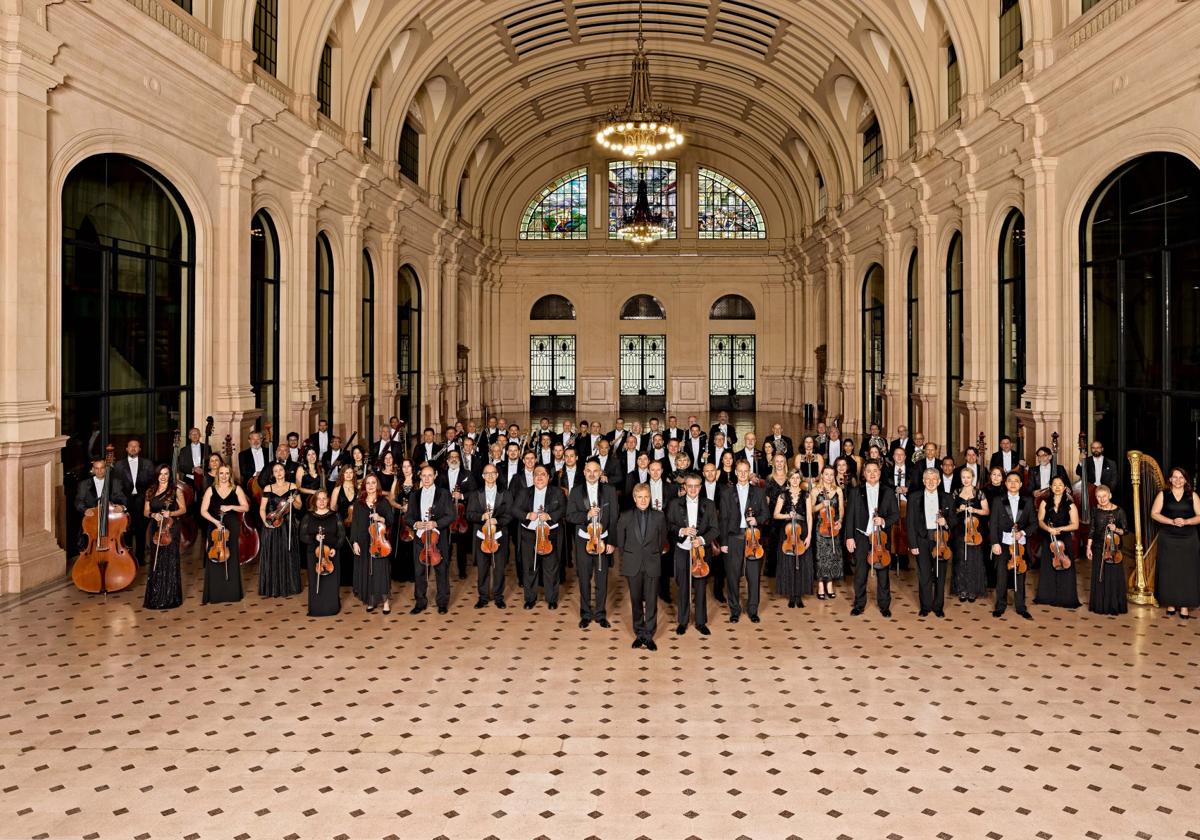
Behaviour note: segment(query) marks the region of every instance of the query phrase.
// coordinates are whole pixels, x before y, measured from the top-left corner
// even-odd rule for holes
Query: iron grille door
[[[710,409],[714,411],[732,411],[753,410],[755,406],[755,335],[710,335]]]
[[[666,409],[666,385],[665,381],[666,363],[666,335],[621,335],[620,340],[620,405],[622,412],[629,411],[662,412]]]
[[[563,411],[573,411],[575,407],[575,375],[576,335],[531,335],[530,340],[530,408],[533,413],[551,413]]]

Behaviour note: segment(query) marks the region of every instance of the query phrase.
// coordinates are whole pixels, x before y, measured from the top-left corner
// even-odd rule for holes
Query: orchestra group
[[[121,456],[96,459],[74,502],[86,521],[75,581],[88,591],[116,590],[122,551],[146,571],[145,607],[174,608],[184,601],[179,556],[193,540],[203,543],[203,603],[235,601],[243,598],[241,565],[257,558],[260,597],[297,596],[307,584],[309,616],[337,614],[347,585],[366,611],[391,614],[394,580],[413,581],[413,615],[429,609],[430,589],[439,614],[449,611],[451,564],[461,580],[474,564],[479,608],[505,608],[510,567],[524,608],[558,609],[568,568],[574,568],[581,627],[608,627],[609,575],[627,578],[636,648],[656,649],[658,601],[674,605],[675,633],[710,634],[710,597],[723,605],[729,622],[758,621],[766,576],[790,608],[803,608],[806,598],[848,599],[852,616],[865,613],[872,576],[878,613],[891,617],[891,574],[915,567],[920,616],[945,617],[946,590],[964,604],[991,597],[992,615],[1004,616],[1010,595],[1016,615],[1029,619],[1026,574],[1039,570],[1033,604],[1079,608],[1076,559],[1090,559],[1089,609],[1104,614],[1125,613],[1128,516],[1113,498],[1121,495],[1121,466],[1094,440],[1070,475],[1058,461],[1057,437],[1028,463],[1007,436],[986,462],[979,447],[967,447],[960,460],[900,426],[891,440],[873,423],[860,450],[833,422],[793,441],[777,422],[761,439],[751,431],[740,436],[724,411],[706,431],[695,418],[613,424],[565,421],[556,430],[545,417],[529,432],[498,417],[424,432],[413,442],[395,417],[366,445],[341,440],[322,419],[307,440],[292,432],[273,447],[268,424],[235,457],[228,437],[223,452],[212,451],[200,430],[192,428],[168,464],[152,465],[132,439]],[[1185,470],[1171,469],[1150,513],[1160,533],[1155,592],[1167,615],[1186,619],[1200,604],[1200,502]],[[128,526],[129,546],[111,545],[113,525]],[[838,587],[848,575],[854,586],[843,596]]]

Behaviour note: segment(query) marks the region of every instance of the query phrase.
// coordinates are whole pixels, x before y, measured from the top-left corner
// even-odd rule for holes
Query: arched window
[[[1016,424],[1016,412],[1020,406],[1020,400],[1026,381],[1025,353],[1025,221],[1022,212],[1014,210],[1008,216],[1001,235],[999,258],[999,331],[1000,433],[1008,435],[1020,445]]]
[[[863,334],[862,357],[864,396],[864,422],[882,423],[883,407],[884,343],[884,274],[882,266],[874,264],[869,269],[864,280],[862,295],[862,326]]]
[[[1023,28],[1019,0],[1000,0],[999,23],[999,73],[1002,78],[1019,65],[1020,61],[1020,53],[1023,47]]]
[[[321,231],[316,238],[316,272],[315,295],[316,332],[314,377],[317,387],[318,399],[324,402],[325,407],[322,415],[333,427],[334,405],[333,371],[334,359],[334,266],[330,243],[325,233]]]
[[[620,313],[620,320],[657,320],[666,318],[664,307],[658,299],[649,295],[641,294],[629,298],[622,307]]]
[[[420,306],[420,284],[418,276],[411,266],[405,265],[400,269],[397,280],[398,288],[398,298],[396,318],[398,395],[399,403],[397,410],[398,416],[403,419],[410,431],[420,428],[420,378],[421,358],[420,353],[421,331]]]
[[[677,209],[677,166],[675,161],[649,161],[644,166],[648,200],[651,212],[662,215],[662,224],[668,231],[663,238],[676,239]],[[621,238],[620,230],[626,213],[632,212],[638,195],[639,167],[635,160],[609,161],[608,173],[609,193],[609,239]]]
[[[1085,325],[1082,343],[1083,415],[1088,433],[1103,442],[1107,454],[1119,460],[1128,449],[1139,449],[1155,457],[1164,467],[1178,465],[1194,471],[1200,464],[1196,430],[1200,421],[1200,226],[1200,171],[1190,160],[1175,154],[1156,153],[1137,158],[1118,169],[1094,192],[1081,226],[1082,253],[1081,304]]]
[[[946,269],[947,319],[946,326],[946,399],[947,433],[946,454],[955,454],[961,447],[960,426],[956,404],[958,400],[963,378],[964,354],[963,316],[964,312],[963,287],[963,242],[961,233],[955,232],[948,250]]]
[[[331,43],[327,41],[323,46],[318,71],[316,90],[316,94],[319,112],[327,117],[332,117],[332,85],[333,63],[333,48]]]
[[[566,172],[545,185],[530,202],[522,216],[519,231],[519,238],[536,240],[555,239],[586,239],[588,234],[587,217],[587,166]]]
[[[252,45],[255,52],[255,63],[266,72],[273,76],[277,75],[278,23],[278,0],[257,0],[255,10],[252,35]]]
[[[189,14],[193,14],[193,4],[192,0],[173,0],[174,4],[178,6]]]
[[[555,294],[542,296],[531,307],[530,320],[576,320],[575,306],[566,297]]]
[[[883,169],[884,155],[884,149],[879,122],[877,118],[873,117],[863,131],[863,179],[864,183],[881,174]]]
[[[947,47],[947,117],[951,118],[957,115],[961,98],[961,73],[956,50],[952,42]]]
[[[362,123],[362,142],[365,149],[370,149],[372,146],[373,124],[373,98],[374,89],[370,88],[367,97],[364,107]]]
[[[757,315],[751,302],[741,295],[730,294],[718,298],[713,304],[710,310],[710,320],[754,320]]]
[[[374,303],[375,281],[372,261],[369,252],[364,248],[362,256],[361,345],[361,376],[366,387],[365,404],[366,429],[376,426],[375,407],[375,382],[373,361],[375,354],[375,307]]]
[[[400,172],[406,178],[415,183],[419,183],[420,143],[420,133],[410,119],[406,119],[403,125],[399,142],[397,159]]]
[[[150,461],[170,458],[174,429],[186,430],[193,413],[193,289],[194,235],[191,215],[175,188],[155,170],[130,157],[104,154],[84,159],[68,175],[62,194],[62,433],[69,438],[63,456],[67,472],[86,471],[90,457],[103,457],[105,445],[111,443],[120,454],[129,439],[137,438]]]
[[[698,171],[699,200],[698,235],[700,239],[761,239],[766,237],[765,226],[761,212],[757,204],[742,187],[715,170],[700,167]]]
[[[271,217],[265,210],[260,210],[253,218],[250,229],[251,330],[250,377],[256,407],[262,410],[267,420],[278,423],[280,419],[278,381],[281,304],[280,299],[280,253],[277,233]]]
[[[914,429],[916,421],[914,409],[917,379],[919,375],[920,365],[920,327],[921,323],[919,301],[918,252],[914,251],[909,261],[907,273],[908,324],[907,346],[908,378],[908,401],[907,424],[910,431]]]

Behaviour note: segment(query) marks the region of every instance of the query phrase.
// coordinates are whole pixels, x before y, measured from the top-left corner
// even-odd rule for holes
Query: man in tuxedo
[[[756,435],[751,431],[745,435],[743,449],[738,452],[736,456],[737,460],[746,462],[750,465],[752,477],[763,478],[771,472],[771,465],[767,464],[762,451],[756,449]]]
[[[620,461],[610,454],[608,441],[602,438],[598,441],[596,451],[593,455],[601,466],[602,474],[601,480],[617,484],[621,480],[623,471]]]
[[[574,531],[574,551],[580,598],[580,629],[586,629],[594,619],[604,629],[610,628],[606,610],[608,578],[614,546],[609,540],[618,520],[617,497],[614,487],[600,481],[601,471],[598,462],[591,460],[584,467],[584,482],[576,485],[569,495],[566,514],[566,519]],[[601,534],[598,553],[588,552],[588,526],[594,520],[600,524]],[[593,576],[595,584],[595,603],[592,597]]]
[[[619,417],[615,421],[614,429],[606,434],[606,438],[610,441],[610,450],[613,452],[619,452],[624,448],[626,439],[630,436],[628,431],[624,428],[624,419]]]
[[[690,473],[685,481],[685,495],[672,500],[667,507],[668,532],[673,546],[673,572],[678,590],[679,604],[676,632],[679,636],[686,632],[693,607],[697,630],[703,635],[711,634],[707,625],[707,576],[692,577],[691,551],[696,544],[704,547],[709,568],[721,562],[723,558],[713,552],[713,542],[719,530],[717,510],[715,504],[707,499],[703,491],[703,480],[698,473]]]
[[[178,468],[180,476],[190,480],[194,470],[199,469],[203,470],[207,469],[207,461],[211,451],[209,446],[202,442],[200,428],[191,428],[188,433],[188,442],[180,448],[178,458]]]
[[[668,417],[668,425],[664,432],[664,440],[668,442],[674,440],[682,443],[687,434],[686,431],[678,426],[677,416],[672,415]]]
[[[1026,607],[1025,598],[1025,574],[1006,568],[1014,542],[1024,546],[1027,541],[1027,533],[1035,524],[1033,498],[1021,494],[1022,480],[1018,472],[1008,473],[1005,479],[1006,495],[996,499],[990,510],[990,534],[993,558],[996,565],[996,598],[993,617],[1001,617],[1007,608],[1007,589],[1012,585],[1014,592],[1014,605],[1019,616],[1026,619],[1032,618]]]
[[[286,442],[288,449],[288,458],[292,465],[293,472],[298,468],[300,460],[300,443],[299,434],[295,432],[289,432],[286,437]]]
[[[941,462],[937,455],[937,445],[931,442],[923,444],[921,455],[913,465],[914,469],[918,470],[922,473],[927,469],[941,470]]]
[[[689,427],[689,434],[683,447],[691,459],[693,465],[698,469],[706,461],[708,450],[708,442],[707,437],[698,424],[693,423]]]
[[[920,474],[909,465],[906,452],[902,446],[896,446],[892,452],[892,465],[883,473],[883,480],[897,495],[898,503],[906,497],[910,488],[914,486],[920,478]]]
[[[575,487],[584,482],[584,463],[580,461],[578,454],[574,448],[569,448],[564,451],[563,467],[558,479],[558,484],[566,493],[568,497]]]
[[[637,444],[637,438],[632,435],[626,435],[623,441],[623,445],[616,458],[620,467],[620,474],[623,479],[635,470],[637,466],[639,451]]]
[[[419,468],[428,463],[436,469],[440,466],[441,449],[435,439],[435,430],[431,427],[426,427],[422,434],[422,441],[417,444],[412,453],[411,459],[415,467]]]
[[[818,421],[816,425],[816,433],[814,438],[815,444],[815,453],[822,455],[825,459],[827,464],[833,463],[827,456],[828,433],[826,425],[824,421]]]
[[[725,435],[717,430],[710,438],[711,443],[707,453],[707,460],[716,464],[720,469],[720,464],[724,451],[728,448]]]
[[[864,450],[869,450],[871,446],[877,447],[882,455],[886,456],[889,452],[886,438],[883,434],[880,425],[872,421],[869,425],[868,435],[864,446]]]
[[[876,531],[888,532],[900,518],[895,493],[881,482],[881,468],[876,461],[866,463],[863,472],[865,484],[847,491],[847,511],[845,523],[846,548],[854,556],[855,592],[852,615],[861,615],[865,609],[867,597],[867,582],[872,565],[869,560],[870,538]],[[891,618],[889,568],[875,569],[878,606],[883,617]]]
[[[1007,434],[999,439],[999,449],[991,455],[988,469],[1000,467],[1006,475],[1021,465],[1018,456],[1013,447],[1013,442]]]
[[[323,418],[318,418],[317,431],[311,434],[308,440],[310,447],[316,450],[319,458],[323,460],[325,454],[329,449],[332,442],[327,420]]]
[[[790,460],[795,453],[792,438],[783,434],[783,429],[781,424],[777,422],[772,425],[772,433],[770,438],[775,448],[776,453],[783,454]]]
[[[1036,449],[1036,464],[1030,472],[1031,488],[1033,492],[1048,490],[1054,477],[1060,477],[1069,488],[1070,482],[1066,469],[1060,464],[1052,465],[1052,452],[1050,448],[1043,446]]]
[[[828,431],[824,452],[827,464],[833,465],[843,453],[841,436],[839,427],[834,424]]]
[[[81,515],[85,515],[87,510],[96,508],[103,493],[106,479],[105,478],[107,464],[105,458],[96,458],[91,461],[91,474],[78,483],[74,502],[75,510]],[[128,501],[120,481],[114,478],[109,491],[110,510],[121,510],[127,506]],[[82,546],[83,534],[81,530],[79,537]]]
[[[380,426],[379,437],[372,445],[370,453],[371,461],[378,466],[382,466],[384,454],[391,452],[398,468],[400,462],[403,458],[403,452],[400,443],[394,440],[392,430],[387,424]]]
[[[457,505],[464,504],[464,514],[467,496],[475,489],[472,475],[462,467],[459,451],[452,450],[446,454],[444,470],[436,476],[436,484],[449,492],[457,519]],[[465,533],[451,533],[451,544],[455,553],[458,576],[459,580],[466,579],[467,556],[471,549],[471,536],[469,531]],[[448,562],[450,557],[443,558]]]
[[[939,466],[939,480],[943,491],[950,493],[956,492],[960,485],[959,472],[952,456],[946,455],[941,460]]]
[[[710,571],[709,578],[712,584],[713,598],[719,603],[725,603],[726,582],[725,577],[725,559],[720,548],[721,530],[720,507],[722,499],[723,485],[718,482],[719,473],[716,465],[709,462],[704,464],[701,470],[703,481],[701,491],[701,497],[713,503],[714,508],[717,512],[717,530],[713,535],[709,563]]]
[[[423,546],[422,534],[427,530],[433,530],[443,561],[432,568],[436,581],[436,603],[439,614],[445,614],[448,610],[450,591],[449,579],[450,543],[450,527],[456,517],[456,510],[449,491],[436,483],[436,470],[427,464],[420,469],[420,484],[413,489],[409,497],[409,509],[415,535],[413,544],[414,584],[415,604],[411,611],[413,615],[422,613],[428,607],[428,575],[430,570],[418,559]]]
[[[891,441],[889,449],[893,454],[897,448],[903,449],[905,453],[906,462],[912,462],[915,455],[916,449],[913,439],[909,435],[907,425],[900,425],[897,429],[897,438]]]
[[[482,486],[468,494],[467,517],[474,530],[474,555],[477,568],[477,583],[478,599],[475,605],[476,610],[485,607],[493,600],[497,608],[504,609],[505,568],[507,564],[511,510],[511,496],[497,484],[498,470],[494,465],[488,464],[482,468]],[[483,529],[488,522],[494,523],[496,541],[500,547],[493,556],[482,552]]]
[[[760,584],[763,559],[748,559],[745,555],[745,530],[749,527],[758,527],[761,531],[770,515],[763,489],[750,484],[751,472],[749,462],[738,461],[735,470],[737,485],[725,487],[720,504],[721,542],[725,562],[727,583],[727,601],[730,611],[730,623],[738,623],[741,612],[740,585],[743,574],[747,580],[748,595],[746,610],[752,622],[759,623]]]
[[[649,420],[649,426],[643,437],[642,448],[650,451],[654,446],[654,442],[656,435],[661,437],[662,433],[659,419],[655,417]],[[665,445],[665,438],[663,438],[664,444],[659,445]],[[652,459],[654,457],[652,452]]]
[[[633,489],[640,484],[649,484],[649,469],[650,463],[649,456],[643,452],[639,452],[635,458],[635,470],[624,475],[623,484],[624,491],[621,502],[622,509],[631,509],[633,505]]]
[[[249,433],[249,446],[238,454],[239,477],[244,488],[249,485],[250,480],[261,474],[269,462],[269,456],[262,445],[262,434],[256,431]]]
[[[721,411],[718,416],[718,421],[711,428],[709,434],[709,439],[712,440],[718,431],[723,434],[727,445],[731,449],[737,442],[737,438],[735,428],[729,422],[729,418],[727,412]]]
[[[125,457],[115,461],[113,469],[114,482],[119,483],[127,500],[127,506],[129,510],[134,552],[139,565],[143,563],[144,558],[146,523],[144,512],[145,493],[155,481],[155,468],[148,458],[140,455],[140,443],[136,438],[127,441]]]
[[[489,417],[483,435],[488,446],[496,442],[501,432],[501,428],[496,417]]]
[[[574,447],[578,436],[571,420],[564,420],[562,424],[562,431],[558,438],[558,442],[565,449]]]
[[[342,441],[340,436],[334,434],[329,440],[328,448],[321,456],[321,464],[327,483],[331,489],[340,479],[338,473],[342,467],[351,462],[351,457],[349,453],[342,449]]]
[[[524,584],[524,609],[532,609],[537,599],[537,590],[540,579],[549,609],[557,609],[559,594],[559,552],[555,531],[559,528],[566,510],[566,500],[558,488],[550,486],[549,473],[545,465],[537,464],[533,470],[533,486],[523,493],[516,504],[517,519],[520,524],[521,556]],[[552,548],[549,554],[539,556],[536,551],[537,531],[540,522],[544,522],[551,529],[550,544]]]
[[[951,495],[940,488],[938,474],[930,469],[923,476],[923,491],[913,493],[907,509],[907,528],[912,554],[916,559],[918,572],[919,616],[924,618],[932,611],[938,618],[944,618],[945,577],[950,562],[934,555],[938,529],[942,528],[945,544],[949,544],[949,531],[957,522]]]
[[[1090,449],[1090,457],[1076,467],[1075,475],[1083,475],[1086,484],[1093,486],[1105,485],[1115,491],[1118,487],[1120,479],[1120,471],[1116,462],[1112,459],[1104,456],[1104,445],[1098,440],[1093,440]],[[1086,475],[1081,471],[1086,467]]]
[[[667,527],[664,513],[650,508],[650,489],[644,485],[638,485],[633,490],[634,508],[621,514],[617,524],[613,542],[621,552],[621,574],[627,578],[635,639],[631,647],[657,651],[657,646],[654,640],[657,618],[657,593],[661,546],[667,537]]]
[[[482,473],[482,468],[486,459],[478,454],[476,440],[467,436],[462,442],[461,453],[461,463],[464,470],[473,477],[476,487],[481,483]]]
[[[298,465],[290,459],[288,446],[285,442],[277,445],[274,459],[268,462],[260,472],[258,476],[260,489],[274,482],[272,469],[276,463],[284,467],[286,481],[290,482],[294,481]]]

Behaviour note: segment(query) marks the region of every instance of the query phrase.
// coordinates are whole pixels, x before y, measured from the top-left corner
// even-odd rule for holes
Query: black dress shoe
[[[751,613],[749,616],[751,623],[760,623],[760,619],[759,615],[755,613]]]
[[[739,622],[740,616],[738,615],[731,615],[729,619],[730,623],[735,624]]]
[[[603,618],[599,619],[598,623],[600,627],[606,629],[610,629],[611,625],[607,619]]]
[[[883,618],[891,618],[892,616],[890,609],[884,609],[880,611]]]
[[[410,611],[410,615],[416,615],[421,613],[425,610],[425,606],[415,605]]]
[[[482,609],[488,605],[488,601],[484,598],[480,598],[474,605],[476,609]]]
[[[533,601],[525,601],[522,607],[526,610],[531,610],[536,602]]]
[[[677,635],[682,635],[686,633],[687,628],[687,624],[680,624],[676,626],[675,631]]]
[[[1005,611],[1003,610],[993,610],[992,615],[996,618],[1002,617]]]
[[[437,608],[437,612],[440,614],[448,614],[448,605],[439,605]]]
[[[642,648],[644,644],[643,638],[638,637],[632,643],[631,647],[635,649]]]
[[[1018,611],[1018,615],[1023,619],[1032,620],[1032,615],[1026,610],[1021,610],[1023,611]]]
[[[557,610],[558,606],[557,602],[549,602],[548,604],[548,608],[552,610]]]
[[[649,639],[645,641],[645,648],[650,651],[657,651],[657,645],[653,639]]]
[[[586,629],[590,624],[590,619],[584,619],[579,620],[579,629]]]
[[[936,617],[941,618],[945,618],[945,614],[944,611],[939,610],[935,612]]]
[[[854,607],[851,611],[851,616],[858,616],[863,613],[863,609],[859,607]]]
[[[366,613],[373,613],[375,609],[375,606],[371,605],[367,605],[365,609]]]
[[[501,598],[495,600],[495,606],[499,609],[506,609],[506,604],[505,600]]]
[[[697,625],[697,629],[700,634],[706,636],[710,635],[711,632],[707,625]]]
[[[929,610],[925,609],[921,609],[920,611],[919,609],[919,617],[925,617],[929,614]]]

